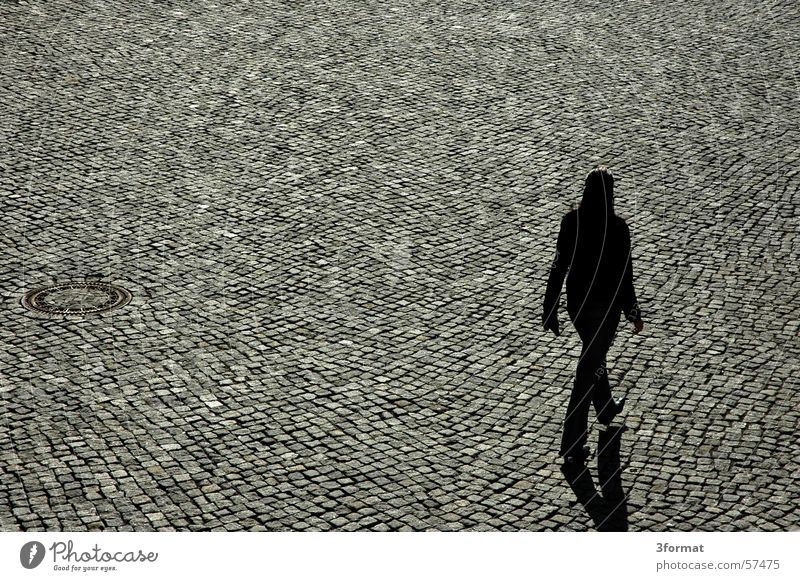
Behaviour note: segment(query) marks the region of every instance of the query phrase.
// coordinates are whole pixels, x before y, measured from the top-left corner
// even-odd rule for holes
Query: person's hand
[[[642,320],[638,320],[633,323],[634,327],[634,331],[633,329],[634,334],[638,334],[639,333],[643,330],[644,326],[644,322]]]
[[[559,322],[557,316],[551,316],[543,321],[543,325],[546,330],[551,330],[556,336],[560,336]]]

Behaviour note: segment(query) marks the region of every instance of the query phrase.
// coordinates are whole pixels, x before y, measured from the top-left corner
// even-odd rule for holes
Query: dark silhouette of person
[[[614,212],[613,200],[614,178],[606,166],[598,166],[586,178],[582,200],[578,208],[567,213],[562,220],[558,237],[556,255],[551,267],[544,302],[543,325],[558,336],[560,332],[557,312],[562,285],[566,275],[567,307],[569,316],[582,342],[582,349],[564,423],[560,452],[566,463],[584,463],[590,454],[587,432],[589,405],[593,403],[599,423],[608,425],[624,406],[625,398],[616,401],[612,396],[606,364],[606,356],[615,336],[621,313],[634,324],[634,332],[639,333],[644,327],[633,284],[630,232],[627,223]]]

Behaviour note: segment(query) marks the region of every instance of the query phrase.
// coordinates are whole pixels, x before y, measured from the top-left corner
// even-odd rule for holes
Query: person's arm
[[[545,295],[542,321],[545,328],[553,331],[556,335],[560,334],[557,315],[561,289],[572,259],[572,246],[574,242],[575,233],[570,230],[568,218],[564,217],[561,222],[556,248],[556,254],[550,269]]]
[[[637,333],[642,328],[640,324],[642,320],[641,313],[638,303],[633,283],[632,264],[632,252],[629,228],[627,224],[623,222],[622,237],[622,251],[625,256],[626,263],[621,286],[621,302],[624,314],[627,320],[634,323]]]

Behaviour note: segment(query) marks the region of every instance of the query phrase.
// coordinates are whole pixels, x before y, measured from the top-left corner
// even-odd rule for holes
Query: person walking
[[[543,326],[560,336],[558,306],[562,285],[566,276],[567,309],[570,318],[583,344],[565,419],[559,455],[568,463],[584,463],[590,454],[587,431],[589,405],[593,403],[599,423],[607,425],[624,409],[625,397],[617,400],[612,397],[605,358],[616,333],[621,313],[633,324],[634,333],[640,333],[644,327],[633,284],[630,232],[627,223],[614,212],[613,198],[614,178],[606,166],[598,166],[587,175],[581,205],[563,216],[557,241],[556,255],[551,267],[544,299]]]

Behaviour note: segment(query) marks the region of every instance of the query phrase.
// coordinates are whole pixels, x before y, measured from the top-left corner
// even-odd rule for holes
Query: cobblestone
[[[49,3],[5,2],[0,21],[4,73],[0,81],[0,192],[5,206],[0,331],[0,530],[797,530],[798,342],[798,96],[796,75],[800,16],[794,2],[698,1],[673,4],[576,1],[443,3],[426,0],[302,3],[203,1]],[[632,227],[635,279],[647,326],[638,337],[622,326],[610,356],[614,388],[627,394],[616,477],[591,466],[589,481],[564,479],[555,454],[580,342],[570,327],[559,339],[540,330],[541,301],[560,216],[579,197],[582,177],[596,163],[608,164],[618,178],[617,208]],[[93,316],[65,318],[26,311],[19,302],[27,291],[76,280],[108,282],[131,291],[133,300],[118,310]],[[616,481],[628,500],[614,515],[606,489]],[[588,484],[598,493],[591,504],[578,501]]]

